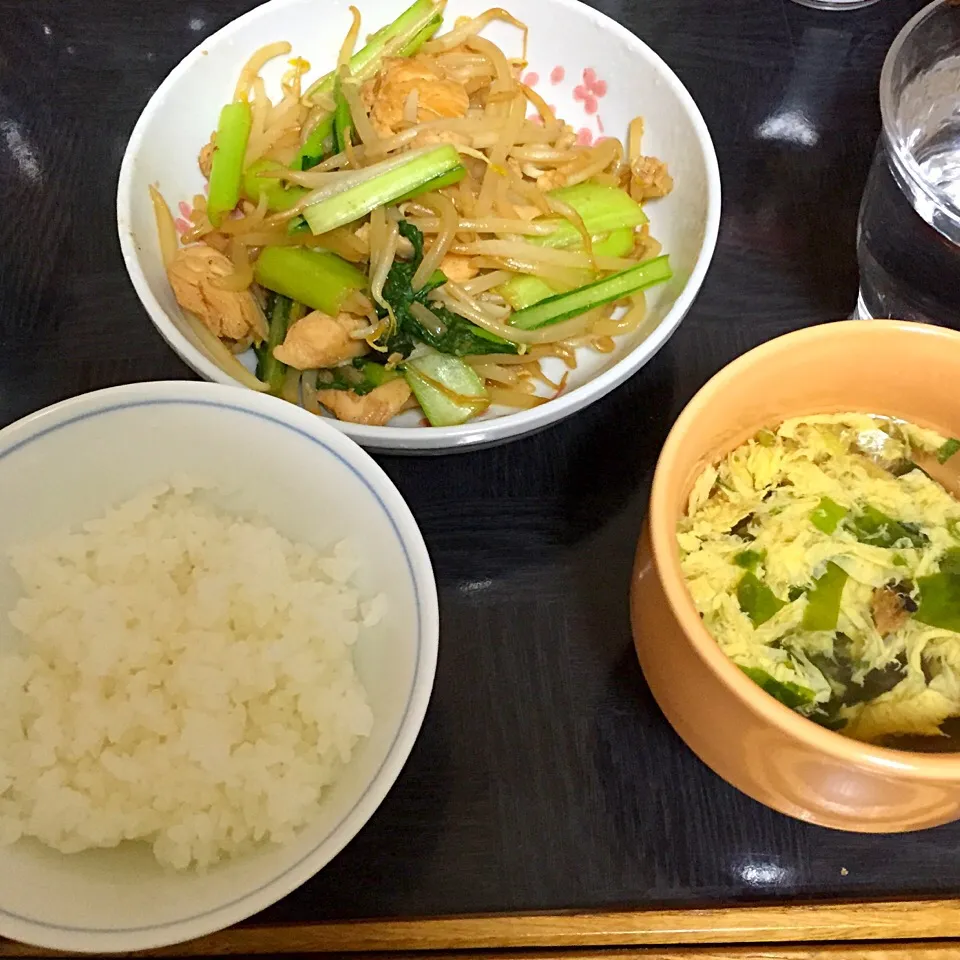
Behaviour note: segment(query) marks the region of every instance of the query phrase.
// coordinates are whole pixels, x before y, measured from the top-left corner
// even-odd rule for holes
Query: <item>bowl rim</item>
[[[134,406],[184,404],[223,407],[256,417],[273,428],[296,431],[319,447],[318,456],[334,456],[381,504],[385,522],[391,524],[409,562],[410,583],[415,595],[419,624],[416,661],[404,711],[382,761],[344,816],[321,838],[279,874],[274,874],[202,913],[153,924],[112,929],[60,925],[13,913],[0,906],[0,935],[47,949],[97,953],[125,952],[173,945],[221,930],[251,916],[292,892],[324,868],[350,843],[378,809],[404,768],[421,730],[432,693],[439,647],[439,616],[436,583],[425,541],[411,510],[388,475],[358,444],[313,414],[273,397],[220,384],[189,381],[150,381],[106,388],[78,395],[36,411],[0,430],[0,456],[6,456],[54,431],[65,429],[93,417]]]
[[[551,0],[552,7],[586,18],[630,47],[638,56],[648,61],[678,100],[694,131],[703,159],[706,176],[707,209],[699,253],[679,295],[651,334],[607,369],[580,386],[539,407],[452,427],[377,427],[345,423],[330,418],[335,428],[363,445],[382,450],[410,450],[449,452],[512,439],[543,428],[572,414],[609,393],[651,360],[677,328],[698,294],[711,263],[718,238],[721,208],[721,181],[716,151],[704,118],[689,92],[666,62],[640,38],[608,16],[578,0]],[[130,227],[134,171],[143,136],[168,93],[212,43],[225,43],[233,34],[268,11],[294,4],[300,0],[267,0],[201,41],[174,67],[151,96],[137,120],[124,151],[118,180],[116,199],[117,225],[122,255],[129,276],[143,307],[165,341],[190,368],[209,381],[242,387],[214,363],[180,331],[152,293],[138,261],[137,245]]]
[[[718,395],[726,391],[742,373],[760,363],[773,364],[784,361],[796,345],[820,341],[827,350],[834,338],[856,336],[933,337],[944,340],[945,348],[960,352],[960,332],[915,322],[883,319],[835,321],[808,327],[782,335],[755,347],[721,369],[696,393],[683,410],[668,435],[658,459],[651,488],[648,515],[653,563],[672,613],[700,659],[721,683],[760,717],[789,736],[829,756],[896,777],[908,777],[929,782],[960,778],[960,753],[933,754],[882,747],[849,738],[806,719],[761,690],[727,657],[701,620],[683,578],[675,538],[676,516],[666,507],[673,491],[667,483],[682,439],[689,427],[703,416]],[[716,462],[713,454],[703,462]]]

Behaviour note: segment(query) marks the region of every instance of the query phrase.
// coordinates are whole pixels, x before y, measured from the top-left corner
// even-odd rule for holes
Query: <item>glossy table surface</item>
[[[921,0],[888,0],[858,12],[822,13],[780,0],[596,0],[596,5],[643,37],[675,69],[701,107],[719,153],[725,196],[719,247],[701,297],[668,346],[625,386],[564,425],[505,447],[439,459],[380,458],[417,515],[435,562],[441,601],[441,653],[433,703],[415,751],[394,790],[363,832],[322,874],[259,918],[274,922],[525,910],[945,894],[960,889],[960,825],[907,836],[877,837],[830,832],[787,819],[738,794],[697,761],[667,726],[644,685],[629,634],[627,596],[632,557],[658,449],[680,408],[712,373],[748,348],[796,327],[848,316],[857,293],[854,245],[858,201],[878,130],[877,83],[884,51]],[[203,37],[252,5],[248,0],[34,0],[0,0],[0,420],[3,424],[68,395],[125,381],[192,377],[154,332],[126,277],[116,239],[113,191],[125,142],[141,108],[169,69]]]

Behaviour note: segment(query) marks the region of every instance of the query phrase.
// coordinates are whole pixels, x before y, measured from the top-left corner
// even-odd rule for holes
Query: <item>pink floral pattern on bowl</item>
[[[187,202],[181,201],[178,206],[178,211],[180,216],[175,219],[175,225],[179,234],[182,235],[192,228],[192,223],[191,219],[192,213],[192,208]]]
[[[586,67],[581,74],[581,81],[573,89],[573,100],[582,105],[586,118],[593,126],[582,126],[577,131],[577,143],[586,146],[592,145],[604,136],[604,126],[599,112],[601,100],[606,96],[608,89],[607,81],[600,78],[593,67]],[[566,79],[566,69],[561,65],[556,65],[551,71],[547,79],[551,87],[559,86]],[[542,81],[538,72],[530,71],[521,78],[528,87],[534,88]],[[539,114],[535,110],[526,118],[534,122],[540,122]],[[556,105],[547,103],[550,109],[556,113]],[[568,123],[571,118],[563,117]]]

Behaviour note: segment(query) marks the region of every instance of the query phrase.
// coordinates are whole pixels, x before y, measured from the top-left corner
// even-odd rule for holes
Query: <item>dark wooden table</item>
[[[675,415],[708,377],[738,354],[783,332],[850,314],[856,294],[855,231],[859,198],[879,125],[876,91],[884,51],[922,0],[889,0],[857,13],[818,13],[784,0],[593,0],[653,46],[677,72],[699,104],[716,143],[725,191],[720,243],[702,295],[667,347],[629,383],[566,424],[498,449],[437,459],[380,458],[418,517],[437,569],[442,621],[440,662],[432,705],[412,758],[384,805],[352,844],[313,881],[244,926],[195,944],[197,952],[549,946],[960,936],[960,824],[912,835],[877,837],[832,832],[785,818],[749,800],[704,768],[667,726],[646,688],[631,645],[626,604],[631,563],[657,453]],[[115,236],[114,192],[124,145],[139,112],[163,77],[200,39],[253,5],[249,0],[0,0],[0,423],[81,391],[137,380],[193,377],[156,334],[127,279]],[[423,919],[462,915],[475,919],[424,923]],[[0,955],[21,949],[0,942]]]

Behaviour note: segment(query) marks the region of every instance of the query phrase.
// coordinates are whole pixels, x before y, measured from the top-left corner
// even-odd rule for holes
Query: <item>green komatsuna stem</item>
[[[215,140],[211,169],[207,207],[208,218],[214,227],[218,227],[224,215],[233,211],[239,200],[244,158],[252,124],[251,108],[246,101],[237,101],[224,106],[220,114]]]
[[[313,234],[319,235],[359,219],[378,207],[396,202],[399,197],[461,167],[459,154],[452,145],[444,145],[418,155],[412,155],[410,160],[345,189],[306,208],[303,215]]]
[[[633,294],[654,284],[666,281],[672,277],[667,256],[662,256],[565,293],[551,297],[516,313],[510,319],[511,324],[521,329],[530,330],[577,316],[595,308]]]

